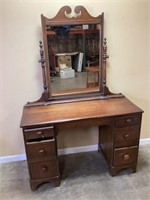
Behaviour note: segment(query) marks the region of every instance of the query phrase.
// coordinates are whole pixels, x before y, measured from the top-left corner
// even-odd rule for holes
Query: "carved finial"
[[[42,41],[39,41],[40,53],[40,58],[39,63],[41,63],[43,78],[43,85],[44,91],[47,91],[48,88],[46,82],[45,67],[45,60],[43,46]]]
[[[40,53],[40,58],[39,63],[41,63],[41,66],[44,67],[45,66],[45,62],[44,53],[42,41],[39,41]]]
[[[106,59],[110,57],[107,55],[107,42],[106,38],[104,38],[103,45],[103,61],[106,62]]]
[[[106,38],[104,38],[103,43],[103,67],[104,65],[103,70],[103,74],[102,83],[105,89],[106,85],[106,61],[108,57],[109,59],[109,56],[107,54],[107,42]]]

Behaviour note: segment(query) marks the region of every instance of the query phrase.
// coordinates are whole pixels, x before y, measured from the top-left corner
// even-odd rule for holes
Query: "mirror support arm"
[[[102,78],[102,84],[103,96],[104,100],[105,98],[114,97],[123,97],[125,96],[120,93],[116,94],[109,91],[109,89],[106,84],[106,64],[107,60],[109,57],[107,54],[107,42],[106,38],[104,38],[103,45],[103,59],[102,57],[103,61],[103,66],[101,67],[103,67],[102,71],[103,69]]]
[[[103,71],[102,75],[103,73],[102,79],[103,93],[104,96],[107,95],[108,91],[108,89],[106,85],[106,64],[107,60],[109,57],[107,54],[107,42],[106,38],[104,38],[103,45]]]
[[[44,92],[48,90],[47,83],[46,83],[45,68],[45,60],[43,46],[42,41],[39,41],[40,53],[40,58],[39,63],[41,63],[42,71],[43,80],[43,84]]]
[[[42,70],[43,82],[44,93],[43,93],[44,95],[44,99],[47,100],[48,98],[48,88],[46,80],[46,73],[45,69],[46,71],[45,67],[46,69],[45,63],[45,59],[43,47],[42,41],[39,41],[40,53],[40,58],[39,63],[41,63]]]

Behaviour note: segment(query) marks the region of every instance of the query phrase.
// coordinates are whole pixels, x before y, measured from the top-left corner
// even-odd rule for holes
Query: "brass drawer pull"
[[[133,121],[129,118],[127,119],[126,120],[127,123],[131,123]]]
[[[44,173],[46,173],[48,170],[49,169],[45,166],[41,168],[41,171]]]
[[[44,136],[42,132],[43,131],[39,131],[38,130],[37,135],[41,135],[42,138],[44,138]]]
[[[42,133],[43,132],[39,131],[38,130],[37,135],[41,135]]]
[[[129,134],[125,134],[124,137],[126,139],[130,138],[129,137]]]
[[[124,160],[129,160],[130,157],[129,154],[126,154],[123,156]]]
[[[45,154],[45,150],[43,149],[42,149],[37,152],[40,154]]]

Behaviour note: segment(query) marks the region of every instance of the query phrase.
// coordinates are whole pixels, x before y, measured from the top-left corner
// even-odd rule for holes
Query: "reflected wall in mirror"
[[[99,30],[97,24],[87,24],[85,25],[68,25],[60,26],[56,27],[56,26],[47,27],[48,33],[48,38],[47,36],[48,44],[48,52],[50,63],[50,71],[51,81],[52,95],[58,94],[62,94],[77,92],[77,91],[82,92],[93,90],[93,89],[98,90],[99,88],[99,34]],[[94,67],[96,70],[95,72],[90,71],[91,68],[91,71]]]

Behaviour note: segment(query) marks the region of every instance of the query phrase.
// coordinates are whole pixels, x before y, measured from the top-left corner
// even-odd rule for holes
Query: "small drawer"
[[[114,152],[114,165],[117,166],[126,165],[130,164],[135,163],[137,162],[138,150],[138,148],[136,147],[131,147],[129,148],[125,148],[115,149]]]
[[[50,159],[52,159],[56,158],[57,153],[56,152],[56,145],[55,138],[52,138],[54,139],[44,141],[36,142],[27,142],[26,145],[27,156],[28,160],[33,161],[42,161]]]
[[[47,178],[51,178],[54,177],[59,176],[58,163],[58,161],[56,160],[51,160],[53,161],[41,162],[40,162],[29,164],[30,175],[32,180],[39,179]]]
[[[127,116],[117,117],[115,119],[115,126],[118,127],[130,126],[134,126],[139,124],[141,119],[140,115],[129,115],[131,116]]]
[[[138,145],[139,141],[140,130],[139,126],[130,126],[132,127],[116,128],[115,131],[115,147],[123,147],[134,146]]]
[[[54,127],[52,126],[50,127],[43,128],[29,129],[25,129],[24,132],[24,136],[26,140],[30,140],[44,138],[53,137],[54,135]]]

